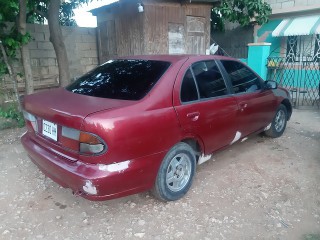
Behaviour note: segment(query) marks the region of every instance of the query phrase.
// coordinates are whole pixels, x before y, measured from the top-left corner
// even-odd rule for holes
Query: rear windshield
[[[140,100],[146,95],[161,77],[171,64],[169,62],[145,60],[111,60],[84,75],[66,88],[69,91],[79,94],[92,96],[96,97],[126,100]]]

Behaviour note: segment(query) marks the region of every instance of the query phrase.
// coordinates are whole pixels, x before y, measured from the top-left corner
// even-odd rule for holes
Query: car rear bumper
[[[60,185],[66,188],[70,188],[76,194],[93,201],[106,200],[125,196],[147,190],[153,187],[158,170],[162,160],[165,155],[165,152],[155,154],[144,157],[126,161],[115,164],[106,165],[96,164],[88,164],[78,161],[72,162],[66,159],[54,152],[41,146],[26,133],[22,136],[21,141],[30,158],[44,174]]]

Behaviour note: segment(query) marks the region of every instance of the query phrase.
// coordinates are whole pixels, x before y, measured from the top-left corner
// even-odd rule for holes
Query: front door
[[[243,137],[260,130],[264,128],[271,123],[276,106],[277,106],[275,97],[271,90],[264,90],[262,86],[263,82],[253,71],[243,64],[239,62],[230,60],[222,60],[221,62],[228,76],[234,95],[239,107],[238,117],[239,133]]]

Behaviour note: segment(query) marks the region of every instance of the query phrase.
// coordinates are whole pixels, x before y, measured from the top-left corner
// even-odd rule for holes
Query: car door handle
[[[239,104],[240,110],[242,112],[247,108],[248,104],[244,102],[243,102]]]
[[[189,118],[193,121],[197,121],[199,119],[200,113],[198,112],[191,112],[193,113],[188,113],[187,116]]]

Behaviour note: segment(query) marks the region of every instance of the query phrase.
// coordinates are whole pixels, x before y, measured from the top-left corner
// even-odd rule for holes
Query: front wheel
[[[187,144],[182,142],[177,144],[168,152],[163,160],[159,170],[153,190],[153,194],[159,199],[165,201],[172,201],[177,200],[183,197],[191,187],[192,182],[196,167],[196,160],[194,152],[192,148]]]
[[[267,130],[265,132],[266,135],[270,137],[276,138],[281,136],[285,130],[288,118],[287,110],[285,106],[281,104],[278,108],[276,113],[271,124],[271,127]]]

